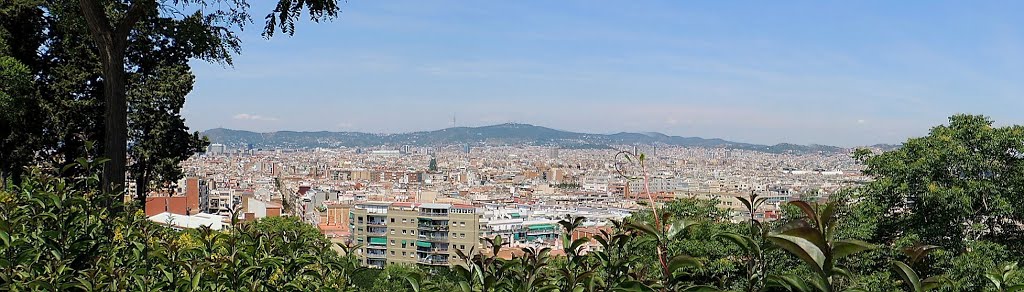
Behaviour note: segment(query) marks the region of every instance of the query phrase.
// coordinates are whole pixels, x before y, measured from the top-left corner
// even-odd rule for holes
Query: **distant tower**
[[[557,147],[553,147],[555,148],[550,149],[549,156],[550,159],[558,159],[559,155],[559,148]]]
[[[451,126],[453,127],[457,127],[457,124],[456,115],[457,114],[453,113],[452,118],[452,124]]]

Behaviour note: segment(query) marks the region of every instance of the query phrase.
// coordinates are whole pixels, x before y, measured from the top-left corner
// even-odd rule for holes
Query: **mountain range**
[[[770,145],[764,145],[736,142],[715,138],[669,136],[661,133],[637,133],[623,132],[612,134],[599,134],[579,133],[520,123],[508,123],[496,125],[475,127],[455,127],[438,130],[393,134],[379,134],[356,132],[337,132],[319,131],[315,132],[281,131],[262,133],[248,131],[219,128],[207,130],[202,133],[213,143],[225,144],[230,147],[244,147],[248,146],[265,149],[284,148],[318,148],[394,146],[410,145],[415,146],[472,145],[517,145],[554,146],[570,149],[590,148],[595,149],[603,149],[626,145],[655,145],[720,148],[752,150],[773,153],[788,153],[839,152],[848,150],[840,147],[823,145],[800,145],[785,143]],[[875,145],[885,149],[891,145]]]

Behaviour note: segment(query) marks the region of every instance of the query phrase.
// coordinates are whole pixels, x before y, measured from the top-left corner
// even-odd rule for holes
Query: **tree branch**
[[[106,46],[110,45],[112,40],[113,40],[110,35],[112,30],[109,24],[109,20],[101,4],[95,0],[79,0],[79,6],[90,32],[93,36],[96,43],[100,48],[101,52],[105,53],[107,49]]]
[[[156,2],[151,0],[140,0],[136,1],[133,1],[125,15],[118,23],[114,31],[115,35],[118,39],[126,39],[131,30],[134,26],[142,17],[145,13],[147,9],[156,4]]]

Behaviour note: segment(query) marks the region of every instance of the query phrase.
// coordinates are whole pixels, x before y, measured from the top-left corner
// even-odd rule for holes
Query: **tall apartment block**
[[[355,253],[365,266],[381,268],[390,264],[413,264],[446,266],[457,263],[456,248],[466,254],[480,251],[480,215],[472,205],[424,203],[388,202],[368,202],[355,204],[349,212],[349,223],[352,234],[351,242],[361,246]]]

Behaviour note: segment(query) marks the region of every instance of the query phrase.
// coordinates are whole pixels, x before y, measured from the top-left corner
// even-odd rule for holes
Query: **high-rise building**
[[[225,145],[221,144],[210,144],[207,149],[207,153],[213,155],[217,155],[224,154],[226,150],[226,149]]]
[[[355,204],[349,212],[349,222],[352,235],[352,242],[363,246],[355,252],[364,266],[381,268],[389,264],[413,264],[447,266],[455,263],[456,249],[468,254],[472,251],[480,250],[480,216],[473,205],[423,203],[381,202],[371,203]]]

